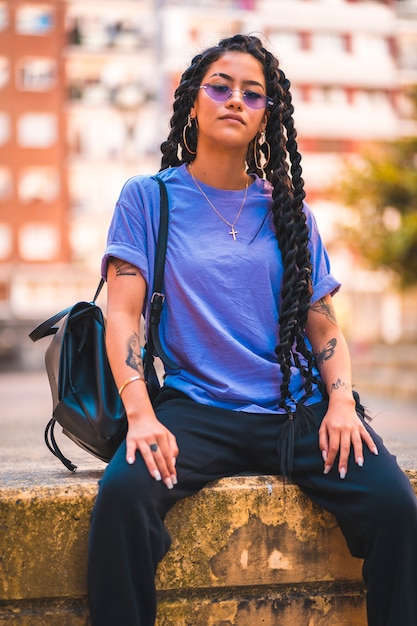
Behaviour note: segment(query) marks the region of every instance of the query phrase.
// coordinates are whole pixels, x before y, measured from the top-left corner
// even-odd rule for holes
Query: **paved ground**
[[[83,451],[58,432],[57,437],[65,454],[78,465],[77,473],[71,474],[47,449],[43,440],[44,428],[51,415],[51,401],[48,382],[45,371],[18,373],[0,373],[0,483],[18,487],[42,484],[46,485],[78,483],[83,480],[98,480],[104,467],[103,463]],[[373,426],[383,437],[387,446],[396,454],[403,469],[417,469],[417,408],[416,403],[369,395],[362,391],[362,400],[373,416]]]
[[[51,416],[51,399],[46,372],[9,373],[0,373],[0,485],[19,487],[37,485],[71,485],[79,483],[83,480],[98,480],[105,465],[99,460],[84,452],[64,436],[56,429],[57,438],[63,451],[78,467],[77,472],[71,474],[49,451],[44,442],[44,429]]]

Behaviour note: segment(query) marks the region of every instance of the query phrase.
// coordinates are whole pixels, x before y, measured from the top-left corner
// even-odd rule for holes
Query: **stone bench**
[[[366,626],[364,589],[361,577],[361,561],[350,556],[341,533],[333,517],[310,502],[297,487],[272,476],[238,476],[213,483],[191,498],[177,504],[168,515],[167,521],[173,540],[172,548],[158,568],[157,583],[159,593],[158,626],[266,626],[302,624],[307,626]],[[97,491],[96,475],[88,479],[88,474],[63,486],[8,488],[0,489],[0,624],[19,626],[85,626],[89,623],[86,599],[86,557],[90,514]],[[417,493],[417,471],[409,473]]]

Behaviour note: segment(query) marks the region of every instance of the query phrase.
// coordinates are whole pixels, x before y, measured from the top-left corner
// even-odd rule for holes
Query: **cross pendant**
[[[238,230],[237,232],[234,228],[234,225],[231,226],[231,232],[230,230],[229,234],[232,235],[234,241],[236,241],[236,234],[238,234]]]

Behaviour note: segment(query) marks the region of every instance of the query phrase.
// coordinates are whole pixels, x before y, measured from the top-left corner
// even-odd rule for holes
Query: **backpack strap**
[[[29,335],[30,339],[34,342],[38,341],[40,339],[50,335],[56,334],[59,327],[55,325],[70,311],[71,307],[69,307],[61,311],[42,323],[32,331]]]
[[[46,445],[52,454],[61,461],[68,470],[72,472],[76,472],[77,466],[73,463],[66,457],[62,453],[57,442],[56,441],[54,433],[54,429],[57,422],[53,416],[46,426],[44,433],[44,438]]]
[[[148,332],[144,369],[145,379],[148,380],[152,366],[154,353],[161,358],[162,361],[172,369],[178,369],[177,365],[167,356],[161,345],[159,334],[159,325],[165,299],[165,294],[163,293],[164,281],[164,273],[168,234],[169,206],[166,185],[159,176],[152,177],[158,182],[160,189],[160,217],[157,247],[154,270],[154,281],[150,307],[149,320],[149,334]]]

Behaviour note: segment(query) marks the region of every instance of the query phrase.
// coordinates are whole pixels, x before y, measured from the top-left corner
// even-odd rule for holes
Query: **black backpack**
[[[92,302],[80,302],[58,313],[38,326],[29,336],[34,342],[49,335],[54,335],[45,353],[45,364],[52,395],[52,416],[45,429],[45,442],[51,452],[71,471],[76,471],[76,466],[62,454],[54,435],[54,428],[57,422],[62,426],[62,432],[83,449],[102,460],[108,462],[126,436],[127,420],[122,402],[117,390],[109,364],[105,344],[105,323],[103,313],[96,301],[105,282],[101,279]],[[159,177],[155,176],[160,188],[160,220],[155,267],[155,275],[149,320],[147,343],[144,353],[144,373],[150,398],[154,399],[160,389],[160,385],[154,366],[154,352],[171,367],[176,367],[164,353],[160,344],[158,328],[164,302],[163,281],[168,231],[168,200],[166,186]]]

